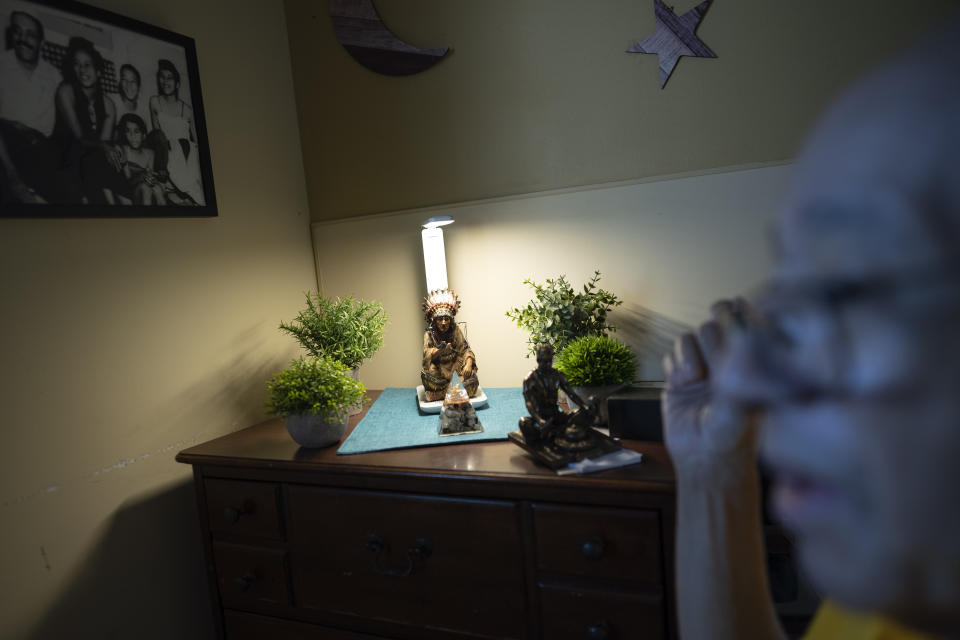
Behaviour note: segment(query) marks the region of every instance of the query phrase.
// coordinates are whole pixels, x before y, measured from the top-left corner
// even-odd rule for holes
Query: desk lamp
[[[428,294],[435,290],[448,288],[443,235],[442,227],[453,223],[454,219],[450,216],[436,216],[430,218],[422,224],[422,240],[427,290]]]

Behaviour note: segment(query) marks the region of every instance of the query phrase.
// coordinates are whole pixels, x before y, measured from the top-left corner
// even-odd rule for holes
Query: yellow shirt
[[[841,608],[833,603],[826,602],[819,609],[802,640],[930,640],[930,637],[905,628],[875,615],[855,613]]]

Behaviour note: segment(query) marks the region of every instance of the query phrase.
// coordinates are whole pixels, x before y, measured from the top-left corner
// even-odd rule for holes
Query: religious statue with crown
[[[422,303],[423,308],[428,326],[424,335],[421,375],[426,401],[443,400],[454,373],[458,375],[468,396],[476,397],[479,385],[475,355],[461,330],[454,321],[460,306],[460,300],[451,288],[431,290]]]

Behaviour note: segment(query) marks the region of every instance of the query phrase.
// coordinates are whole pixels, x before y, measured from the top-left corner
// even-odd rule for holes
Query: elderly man
[[[774,477],[773,508],[795,536],[803,569],[827,600],[808,631],[808,638],[867,638],[960,637],[960,257],[960,161],[960,20],[942,32],[863,81],[834,106],[810,138],[775,229],[777,267],[772,282],[750,310],[742,301],[718,303],[697,335],[684,335],[666,360],[665,433],[678,477],[677,574],[680,629],[685,640],[783,638],[770,601],[764,572],[756,449]]]
[[[55,151],[47,140],[55,125],[55,93],[61,79],[60,73],[40,55],[44,36],[44,27],[37,18],[23,11],[12,11],[9,18],[8,36],[11,49],[0,54],[0,163],[5,179],[5,189],[0,189],[0,193],[4,198],[24,202],[43,202],[44,198],[36,192],[48,193],[51,187],[48,183],[55,168]]]

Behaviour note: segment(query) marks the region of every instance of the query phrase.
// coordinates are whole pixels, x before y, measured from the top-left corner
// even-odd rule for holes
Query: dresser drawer
[[[265,549],[214,542],[213,549],[220,595],[225,606],[242,609],[259,604],[289,604],[289,597],[285,558],[286,552],[281,550]]]
[[[210,532],[221,532],[247,536],[277,539],[281,537],[278,503],[279,485],[272,483],[211,479],[206,479],[205,486]]]
[[[524,636],[525,588],[517,506],[513,502],[449,499],[399,494],[336,490],[292,485],[287,487],[288,529],[292,558],[294,595],[298,606],[353,616],[386,620],[416,627],[465,632],[494,638],[519,638]]]
[[[540,585],[541,625],[544,640],[660,640],[665,638],[663,601],[661,595],[602,591],[592,591]]]
[[[567,507],[537,504],[533,506],[534,516],[536,557],[538,570],[586,577],[624,579],[656,584],[662,583],[660,527],[658,511]]]
[[[310,624],[228,610],[224,612],[224,620],[226,640],[384,640],[383,638],[337,629],[331,629]]]

